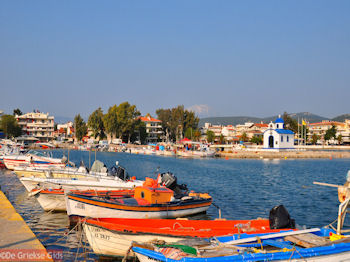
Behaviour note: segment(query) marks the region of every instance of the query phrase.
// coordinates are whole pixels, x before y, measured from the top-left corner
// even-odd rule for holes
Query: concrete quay
[[[218,156],[223,158],[250,159],[325,159],[346,158],[350,158],[350,152],[346,151],[284,151],[276,152],[259,150],[253,151],[255,150],[246,151],[248,150],[235,150],[231,152],[218,152]]]
[[[22,218],[16,211],[15,209],[2,191],[0,191],[0,261],[53,261],[51,256]]]

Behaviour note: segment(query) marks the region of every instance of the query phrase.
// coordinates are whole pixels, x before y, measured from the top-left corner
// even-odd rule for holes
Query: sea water
[[[231,219],[239,219],[268,218],[270,209],[277,205],[284,205],[299,227],[322,227],[334,221],[337,217],[338,203],[337,188],[314,185],[314,181],[336,184],[344,184],[347,172],[350,168],[350,159],[311,159],[303,160],[281,159],[267,160],[235,159],[192,159],[108,152],[97,152],[96,158],[110,167],[118,161],[121,166],[125,167],[130,176],[136,176],[139,180],[148,177],[156,178],[158,173],[170,172],[176,175],[178,184],[187,184],[188,188],[197,192],[208,192],[213,198],[214,204],[220,208],[222,218]],[[63,250],[65,260],[93,260],[97,258],[85,242],[81,232],[68,230],[68,220],[66,214],[44,212],[34,197],[28,197],[27,193],[15,175],[8,171],[0,171],[0,182],[2,191],[6,192],[9,199],[45,247],[52,250]],[[92,165],[95,159],[95,153],[84,151],[69,151],[69,160],[77,164],[83,160],[86,166]],[[218,218],[219,214],[217,207],[211,206],[206,215],[197,217],[203,219],[209,219]],[[68,156],[67,150],[53,150],[53,155],[57,157]]]

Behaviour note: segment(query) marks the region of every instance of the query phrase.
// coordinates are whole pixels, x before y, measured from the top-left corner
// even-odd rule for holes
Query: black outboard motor
[[[186,191],[188,190],[187,185],[183,184],[179,185],[177,183],[177,177],[171,173],[169,172],[165,173],[160,174],[161,178],[161,184],[174,191],[175,195],[173,196],[176,198],[180,198],[186,194],[187,193],[183,192],[184,190]]]
[[[116,176],[121,179],[125,181],[127,181],[129,179],[129,175],[128,174],[124,168],[120,166],[112,166],[110,170],[109,169],[109,174],[113,176]]]
[[[269,219],[270,228],[273,229],[293,228],[295,228],[295,220],[290,218],[290,216],[288,212],[284,206],[283,205],[279,205],[274,207],[270,210]]]

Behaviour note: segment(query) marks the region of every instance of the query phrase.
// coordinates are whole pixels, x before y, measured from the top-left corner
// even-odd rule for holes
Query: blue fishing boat
[[[140,262],[153,261],[182,262],[199,262],[206,261],[210,262],[223,261],[299,261],[316,262],[337,261],[350,261],[350,237],[338,235],[333,230],[324,228],[314,228],[314,229],[291,231],[280,233],[250,235],[246,234],[234,235],[216,239],[216,242],[211,242],[206,245],[200,244],[190,246],[180,242],[172,243],[166,243],[144,244],[134,243],[132,248]]]

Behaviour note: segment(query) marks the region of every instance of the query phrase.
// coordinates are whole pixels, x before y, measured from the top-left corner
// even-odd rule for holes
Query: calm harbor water
[[[157,173],[170,171],[176,175],[180,184],[185,182],[191,190],[211,193],[215,204],[221,208],[222,217],[228,219],[250,219],[260,217],[268,217],[269,211],[273,206],[283,204],[300,227],[320,227],[328,224],[336,219],[338,210],[337,188],[313,185],[313,181],[341,184],[345,182],[347,172],[350,168],[350,159],[266,160],[234,159],[230,160],[218,159],[187,159],[142,155],[136,155],[125,153],[97,152],[96,158],[110,167],[118,160],[120,165],[126,168],[130,175],[143,179],[147,176],[155,178]],[[7,171],[0,171],[0,182],[2,191],[6,192],[9,199],[40,240],[50,250],[64,250],[64,260],[88,260],[93,261],[97,258],[83,241],[84,251],[82,247],[80,232],[69,232],[67,215],[62,213],[45,213],[33,197],[28,197],[26,191],[15,175]],[[69,159],[77,164],[82,160],[87,165],[95,159],[96,154],[82,151],[70,151]],[[218,209],[211,206],[203,219],[218,218]],[[67,156],[67,151],[61,150],[54,150],[53,155],[57,157]]]

